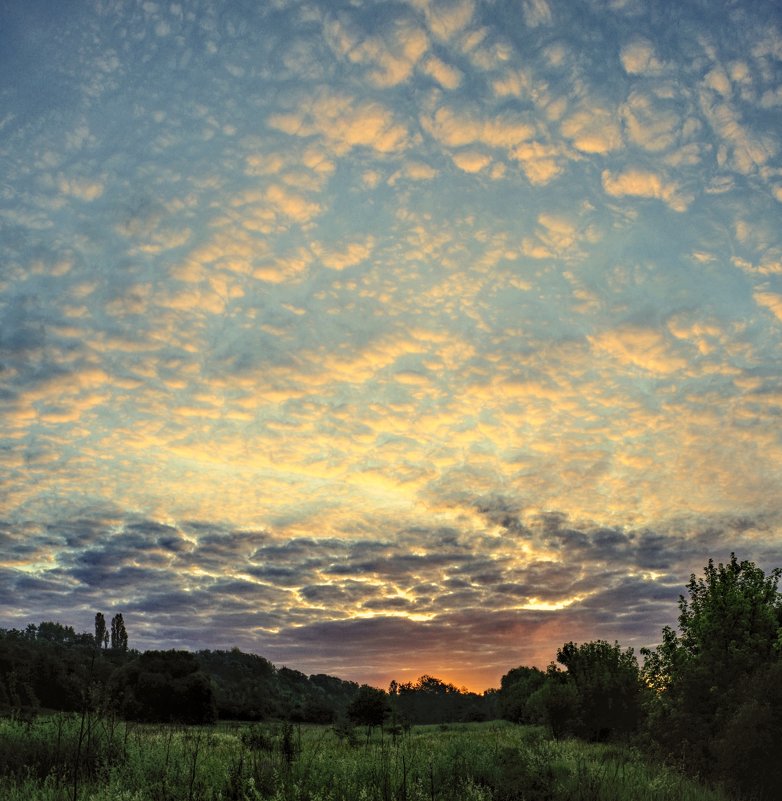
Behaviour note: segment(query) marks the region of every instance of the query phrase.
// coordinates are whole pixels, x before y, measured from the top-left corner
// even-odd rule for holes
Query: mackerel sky
[[[782,8],[776,0],[541,0],[364,2],[261,0],[162,2],[0,0],[0,626],[54,619],[89,631],[95,611],[124,614],[132,647],[241,648],[295,668],[384,685],[430,673],[477,690],[496,685],[510,666],[548,663],[563,642],[601,638],[636,647],[657,643],[690,574],[735,552],[767,569],[781,564],[782,383]]]

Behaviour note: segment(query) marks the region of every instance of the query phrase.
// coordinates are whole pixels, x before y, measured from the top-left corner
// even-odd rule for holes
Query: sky
[[[428,673],[478,691],[495,685],[512,666],[548,664],[564,642],[603,639],[637,649],[658,642],[691,573],[736,554],[767,570],[782,564],[782,8],[776,0],[478,0],[185,2],[0,0],[0,627],[52,619],[91,631],[95,612],[123,614],[132,648],[241,648],[293,668],[384,686]]]

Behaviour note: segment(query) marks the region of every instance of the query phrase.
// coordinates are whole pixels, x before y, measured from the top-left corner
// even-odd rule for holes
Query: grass
[[[0,720],[0,801],[726,801],[726,797],[661,766],[648,764],[635,749],[614,745],[591,745],[573,740],[553,741],[540,728],[515,726],[501,722],[416,727],[409,733],[395,738],[375,732],[368,741],[363,731],[352,737],[331,727],[277,725],[259,726],[221,724],[214,727],[141,726],[102,718],[53,715],[27,722]]]

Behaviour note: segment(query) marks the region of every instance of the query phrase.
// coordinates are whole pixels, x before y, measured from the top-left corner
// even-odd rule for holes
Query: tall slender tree
[[[126,651],[128,647],[128,639],[122,614],[120,613],[113,616],[111,623],[111,648],[119,650]]]
[[[95,616],[95,642],[98,649],[107,647],[109,638],[105,618],[102,612],[97,612]]]

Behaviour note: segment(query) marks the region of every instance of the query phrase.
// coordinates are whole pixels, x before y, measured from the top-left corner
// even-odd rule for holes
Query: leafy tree
[[[207,650],[197,652],[196,657],[203,672],[210,676],[214,690],[220,717],[238,720],[258,720],[283,715],[282,702],[276,670],[272,663],[260,656],[246,653],[236,648],[229,651]]]
[[[568,674],[575,686],[578,698],[579,732],[591,740],[603,740],[615,734],[627,734],[638,726],[641,708],[641,684],[638,664],[632,648],[621,651],[619,644],[600,640],[577,645],[570,641],[557,651],[557,661],[567,668]]]
[[[77,641],[77,636],[72,626],[65,626],[56,622],[44,621],[39,624],[37,631],[37,639],[43,640],[57,644],[71,644]],[[30,631],[30,627],[28,627],[28,632]]]
[[[390,707],[386,693],[382,690],[365,684],[360,686],[359,690],[347,709],[347,716],[355,725],[363,725],[367,727],[367,736],[369,737],[372,728],[376,726],[382,726],[385,720],[390,714]]]
[[[128,639],[122,614],[118,613],[112,618],[111,625],[111,648],[116,650],[127,651],[128,645]]]
[[[392,682],[395,697],[394,704],[399,721],[408,721],[412,723],[439,723],[485,719],[487,711],[490,707],[491,696],[481,696],[432,676],[424,674],[415,682],[398,683]]]
[[[143,721],[175,721],[189,723],[211,723],[216,719],[217,709],[211,684],[208,677],[200,670],[197,659],[190,652],[170,650],[166,651],[146,651],[137,658],[115,672],[112,677],[112,695],[116,700],[123,715],[128,718]]]
[[[681,632],[680,644],[690,661],[696,661],[709,678],[726,688],[734,688],[738,679],[754,671],[758,664],[767,662],[776,656],[776,646],[782,620],[782,599],[777,588],[782,569],[775,569],[768,578],[752,562],[739,560],[732,554],[728,565],[719,564],[716,568],[711,558],[704,571],[705,577],[697,579],[693,574],[688,585],[689,600],[681,595],[679,623]]]
[[[782,780],[782,660],[780,641],[782,634],[782,596],[777,589],[782,570],[775,569],[768,576],[751,561],[739,561],[733,553],[728,563],[715,565],[711,559],[699,579],[693,573],[687,586],[688,597],[680,596],[679,633],[666,626],[661,644],[653,651],[645,650],[644,675],[648,684],[656,691],[650,707],[650,732],[662,750],[677,756],[694,772],[720,779],[737,791],[762,798],[772,798]]]
[[[581,724],[578,691],[571,677],[552,663],[545,674],[545,681],[530,697],[527,703],[531,715],[549,726],[555,739],[560,739],[567,735],[575,734]]]
[[[499,693],[501,715],[505,719],[517,723],[534,723],[539,721],[539,711],[529,706],[529,699],[536,691],[542,687],[546,679],[546,674],[537,668],[533,667],[520,666],[512,669],[502,677]]]

